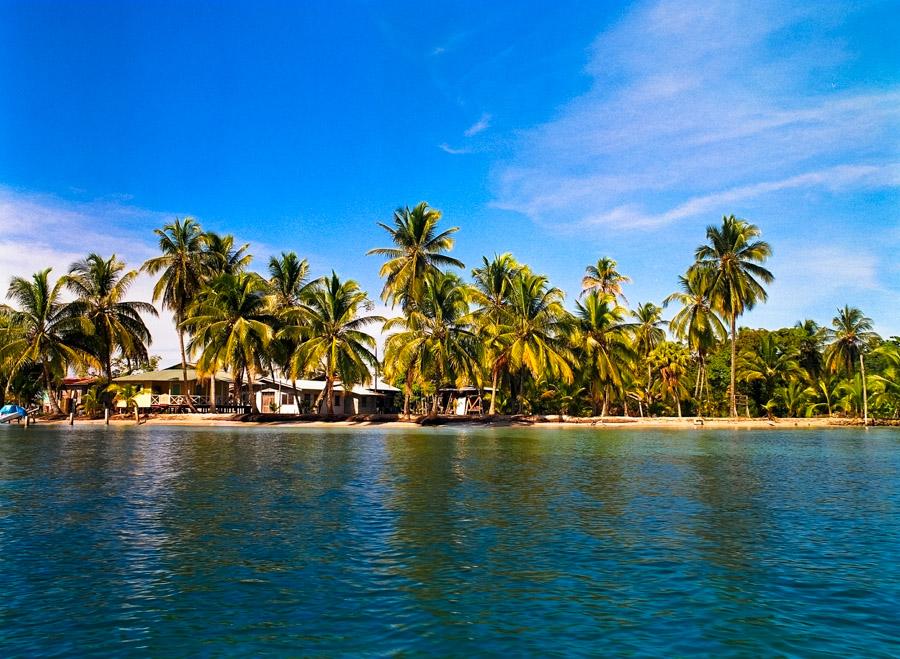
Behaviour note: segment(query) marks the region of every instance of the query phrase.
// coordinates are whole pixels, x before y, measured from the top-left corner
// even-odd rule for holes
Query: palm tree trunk
[[[732,313],[730,317],[731,341],[731,352],[730,375],[731,396],[730,399],[732,417],[737,417],[736,390],[736,314]]]
[[[253,388],[254,383],[253,378],[252,370],[248,367],[246,371],[247,375],[247,384],[251,408],[251,412],[255,414],[259,414],[260,412],[256,403],[256,397]]]
[[[603,392],[603,402],[600,416],[605,417],[607,413],[608,409],[608,401],[609,395],[608,386],[605,386]]]
[[[196,413],[197,410],[193,402],[188,389],[187,366],[187,360],[184,339],[184,331],[179,326],[178,333],[182,368],[183,393],[192,412]]]
[[[440,411],[440,403],[441,399],[440,392],[440,378],[435,379],[435,392],[431,415],[433,417],[438,415]]]
[[[677,411],[677,415],[680,419],[682,416],[682,411],[680,402],[680,398],[677,394],[674,396],[676,404]]]
[[[295,378],[292,378],[291,381],[293,393],[294,403],[295,401],[295,407],[298,414],[301,412],[301,407],[300,396],[297,391],[296,382]]]
[[[859,360],[860,364],[862,383],[863,399],[864,421],[864,426],[868,426],[868,412],[867,389],[865,368],[863,356],[862,352],[860,352]]]
[[[334,416],[334,410],[333,383],[334,378],[333,374],[326,374],[326,385],[323,393],[325,398],[327,416]]]
[[[217,413],[216,402],[216,394],[215,377],[215,373],[210,375],[210,392],[209,396],[210,406],[210,413]]]
[[[49,371],[46,362],[42,362],[42,367],[44,380],[48,395],[52,412],[55,414],[62,414],[61,410],[55,393],[53,389]]]
[[[488,414],[491,416],[495,415],[496,411],[496,403],[497,391],[499,376],[499,369],[495,365],[492,369],[492,388],[491,401],[489,410]]]

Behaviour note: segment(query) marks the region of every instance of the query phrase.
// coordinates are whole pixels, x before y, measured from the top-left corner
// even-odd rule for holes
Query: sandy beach
[[[560,418],[556,416],[505,416],[492,419],[440,416],[435,418],[417,417],[406,419],[372,419],[364,417],[355,417],[333,420],[286,419],[277,415],[255,415],[250,419],[221,414],[170,414],[142,417],[139,425],[162,426],[228,427],[249,427],[358,428],[378,427],[391,428],[419,428],[443,426],[510,427],[553,429],[576,428],[592,428],[600,430],[645,428],[683,430],[724,429],[796,429],[855,427],[862,426],[862,420],[853,418],[736,418],[661,417],[647,418],[632,417]],[[109,426],[136,426],[133,416],[117,415],[109,419]],[[38,425],[69,425],[68,418],[56,419],[36,419]],[[105,425],[104,419],[79,419],[74,420],[74,425]],[[870,420],[870,425],[883,426],[897,424],[892,420]]]

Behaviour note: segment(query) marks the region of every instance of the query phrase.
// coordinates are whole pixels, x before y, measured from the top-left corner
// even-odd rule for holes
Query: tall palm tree
[[[297,307],[301,303],[305,291],[310,284],[308,279],[309,271],[309,265],[306,259],[299,259],[294,251],[280,253],[280,257],[271,256],[268,265],[270,292],[275,309]]]
[[[573,326],[572,318],[563,307],[564,295],[560,289],[550,286],[547,277],[522,270],[513,280],[509,300],[497,329],[496,340],[501,347],[496,362],[514,371],[527,371],[536,379],[546,376],[560,379],[570,384],[575,378],[571,367],[572,355],[567,342]],[[495,413],[496,390],[492,396],[490,415]]]
[[[680,290],[668,296],[663,303],[664,308],[673,302],[680,304],[681,308],[670,321],[669,326],[675,336],[685,341],[696,356],[698,365],[698,370],[694,393],[695,398],[700,399],[706,378],[706,358],[719,341],[726,337],[727,331],[719,316],[715,313],[710,295],[712,273],[690,269],[687,274],[679,277]]]
[[[125,357],[140,361],[146,360],[152,337],[142,318],[142,313],[155,317],[159,314],[153,305],[146,302],[125,300],[128,291],[139,274],[136,270],[125,271],[125,263],[113,255],[108,260],[93,252],[85,258],[72,264],[65,280],[66,287],[77,297],[72,306],[74,311],[90,321],[93,326],[91,346],[108,380],[112,380],[112,356],[117,351]]]
[[[151,275],[161,274],[153,290],[153,302],[161,301],[164,308],[172,311],[178,335],[182,369],[183,389],[188,398],[189,406],[196,411],[188,394],[187,363],[184,335],[187,310],[195,300],[205,281],[206,272],[204,251],[205,245],[205,236],[199,224],[192,217],[187,217],[182,220],[176,218],[174,222],[154,231],[158,237],[161,256],[151,258],[143,264],[142,269]]]
[[[270,347],[270,356],[281,372],[285,374],[290,372],[289,362],[299,346],[299,342],[280,333],[280,329],[284,326],[284,316],[297,312],[302,306],[306,296],[315,282],[308,279],[309,267],[306,259],[299,259],[294,251],[280,253],[280,257],[271,257],[268,264],[269,278],[269,304],[276,321],[276,336]],[[297,392],[295,378],[291,379],[296,408],[300,411],[300,400]]]
[[[470,299],[476,307],[472,315],[472,322],[481,340],[486,369],[490,370],[492,386],[491,403],[489,414],[496,413],[496,395],[501,370],[505,367],[505,353],[504,348],[497,339],[501,322],[506,314],[514,279],[521,273],[526,271],[526,267],[518,263],[510,252],[494,256],[493,260],[483,257],[481,266],[472,270],[473,282],[470,288]]]
[[[426,279],[421,303],[404,317],[388,320],[384,325],[384,331],[400,328],[399,332],[389,335],[385,348],[385,362],[396,375],[414,373],[420,380],[431,379],[436,387],[432,415],[439,411],[439,390],[441,385],[452,379],[458,384],[472,376],[477,358],[478,344],[476,337],[466,322],[469,310],[468,291],[457,275],[446,273],[430,274]]]
[[[595,416],[597,399],[602,396],[601,416],[605,416],[608,410],[611,388],[623,390],[625,381],[625,372],[633,363],[636,355],[628,339],[628,327],[625,322],[625,309],[619,305],[611,294],[592,291],[581,301],[576,301],[575,317],[577,324],[575,342],[583,356],[586,375],[590,380],[591,400]],[[655,331],[650,330],[645,338],[652,342],[658,338]]]
[[[266,369],[266,350],[273,336],[273,319],[268,310],[265,297],[267,290],[266,282],[256,273],[239,272],[235,274],[221,273],[199,294],[183,324],[192,336],[188,349],[193,354],[198,353],[197,370],[202,373],[214,373],[221,368],[227,368],[238,383],[242,374],[246,373],[251,407],[254,412],[258,412],[253,387],[255,373],[263,373]]]
[[[399,207],[394,213],[392,226],[382,223],[378,223],[390,236],[395,247],[371,249],[366,254],[386,256],[388,260],[382,265],[379,275],[386,278],[381,298],[393,305],[399,302],[403,307],[415,304],[421,297],[426,276],[443,267],[465,267],[462,262],[445,254],[452,249],[454,242],[452,234],[459,230],[457,226],[438,233],[437,225],[441,217],[441,212],[428,206],[426,202],[421,202],[412,209]]]
[[[596,264],[587,267],[582,282],[582,295],[588,292],[593,291],[622,298],[623,302],[627,302],[622,290],[622,285],[632,282],[630,278],[618,272],[618,265],[616,261],[608,257],[600,257]]]
[[[370,380],[369,366],[375,368],[377,360],[374,354],[375,339],[362,330],[371,323],[383,323],[385,318],[373,315],[363,316],[359,312],[372,306],[366,295],[352,279],[342,283],[333,271],[331,276],[318,281],[310,292],[303,310],[291,315],[293,322],[282,329],[281,334],[303,341],[290,362],[292,378],[303,374],[322,373],[325,377],[324,397],[328,414],[334,414],[333,397],[335,379],[339,377],[345,391],[349,391],[353,385]]]
[[[736,319],[746,311],[752,309],[756,303],[768,299],[764,285],[775,281],[772,273],[761,265],[771,254],[771,248],[767,242],[758,239],[761,233],[757,226],[731,215],[723,217],[721,227],[709,226],[706,231],[707,244],[699,246],[695,251],[696,262],[690,269],[705,272],[710,278],[710,296],[717,311],[727,318],[730,325],[731,347],[730,391],[731,415],[737,417],[736,388]]]
[[[829,342],[825,354],[826,363],[832,372],[842,370],[852,377],[857,362],[860,370],[864,419],[864,425],[868,425],[868,397],[864,357],[866,351],[879,337],[873,330],[873,322],[860,309],[844,306],[832,320],[832,328],[826,329],[826,336]]]
[[[33,274],[30,281],[20,277],[13,277],[6,296],[17,304],[17,309],[11,313],[11,325],[16,329],[8,335],[3,347],[3,359],[7,360],[9,378],[7,388],[15,375],[32,364],[40,364],[43,381],[54,413],[61,413],[54,387],[54,378],[63,376],[69,363],[84,363],[88,359],[84,338],[93,332],[93,327],[87,319],[73,310],[72,306],[62,302],[61,297],[65,279],[60,277],[54,284],[49,280],[50,268]]]
[[[203,237],[203,251],[207,275],[211,279],[221,274],[227,274],[234,275],[245,270],[252,260],[252,255],[248,254],[249,242],[235,248],[234,243],[234,236],[229,234],[223,235],[214,232],[206,231]]]

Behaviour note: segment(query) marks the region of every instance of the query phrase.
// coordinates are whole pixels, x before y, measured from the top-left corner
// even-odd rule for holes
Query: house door
[[[262,392],[261,401],[261,409],[260,411],[264,413],[269,412],[273,412],[275,407],[275,392]]]

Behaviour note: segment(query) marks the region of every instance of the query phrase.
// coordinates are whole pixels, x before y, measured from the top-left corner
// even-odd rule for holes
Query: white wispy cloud
[[[459,148],[455,148],[446,143],[442,143],[437,146],[445,152],[452,155],[459,155],[471,153],[471,149],[466,147]]]
[[[77,201],[67,200],[51,195],[23,191],[0,186],[0,298],[4,298],[7,284],[12,276],[30,277],[32,273],[50,267],[54,278],[66,273],[70,264],[93,251],[107,257],[114,253],[132,268],[138,268],[148,258],[158,253],[152,230],[187,213],[161,212],[147,209],[128,203],[129,195],[118,195],[108,199]],[[166,363],[180,360],[177,336],[171,314],[159,307],[159,318],[144,318],[154,338],[150,353],[160,355]],[[130,299],[150,301],[155,281],[141,273],[130,292]],[[251,245],[251,251],[258,256],[276,253],[273,248],[255,241]],[[255,266],[265,267],[261,258]],[[237,245],[245,242],[236,237]]]
[[[464,135],[467,137],[472,137],[488,129],[490,126],[491,115],[485,112],[474,124],[464,131]]]
[[[761,198],[816,189],[831,191],[897,187],[900,183],[900,150],[895,136],[900,133],[900,89],[830,84],[840,76],[841,66],[853,56],[844,40],[827,36],[848,10],[837,5],[812,9],[774,2],[742,3],[725,0],[695,4],[665,0],[639,6],[594,42],[586,69],[593,78],[591,90],[562,107],[555,120],[522,133],[511,157],[493,170],[494,206],[523,213],[539,223],[561,230],[600,225],[622,228],[656,228],[695,216],[716,217]],[[793,39],[791,32],[802,23],[804,38]]]

